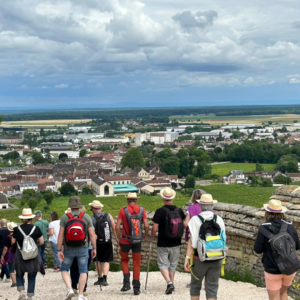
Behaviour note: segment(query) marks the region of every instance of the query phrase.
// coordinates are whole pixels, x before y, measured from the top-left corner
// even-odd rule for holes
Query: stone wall
[[[225,270],[233,269],[241,272],[248,270],[252,273],[255,279],[264,287],[264,272],[261,260],[261,256],[256,254],[253,250],[255,241],[257,234],[259,225],[264,222],[264,213],[261,209],[248,206],[221,203],[217,203],[214,208],[215,213],[221,216],[224,220],[226,228],[227,244],[229,248]],[[276,199],[281,200],[288,209],[287,216],[293,223],[300,235],[300,186],[280,186],[275,192],[271,199]],[[149,247],[150,243],[148,240],[142,243],[142,267],[146,267],[149,253]],[[296,286],[300,284],[300,271],[296,277],[295,287],[290,287],[289,294],[300,298],[300,288]],[[184,240],[181,249],[181,253],[177,271],[183,271],[183,266],[186,253],[186,244]],[[157,258],[157,251],[156,244],[157,240],[156,238],[152,246],[151,262],[156,264]],[[114,255],[115,263],[120,263],[120,258],[118,252],[118,247],[115,242],[114,247]],[[151,228],[151,222],[154,212],[147,212]],[[190,204],[189,201],[184,208],[185,211]],[[51,250],[48,246],[47,252],[51,255]]]

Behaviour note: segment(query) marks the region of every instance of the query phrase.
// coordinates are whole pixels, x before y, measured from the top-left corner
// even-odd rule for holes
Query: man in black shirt
[[[1,257],[5,244],[4,244],[7,237],[10,233],[8,229],[7,228],[7,221],[6,219],[2,219],[0,222],[1,227],[0,230],[0,257]],[[4,278],[4,274],[7,277],[4,283],[7,283],[11,281],[8,268],[7,265],[3,265],[2,268],[0,276],[0,280],[1,282]]]
[[[176,196],[176,192],[170,188],[166,188],[159,193],[163,199],[164,206],[156,210],[153,220],[152,234],[151,238],[153,239],[158,231],[157,255],[158,259],[158,265],[163,276],[167,283],[167,287],[166,294],[172,294],[175,288],[174,283],[175,272],[179,258],[181,241],[184,227],[183,222],[185,216],[182,210],[174,205],[173,204],[173,200]]]

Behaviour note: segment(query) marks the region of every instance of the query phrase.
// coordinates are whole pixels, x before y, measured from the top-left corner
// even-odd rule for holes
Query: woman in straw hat
[[[11,222],[7,224],[7,229],[8,229],[10,233],[6,238],[4,243],[4,247],[3,252],[1,258],[1,262],[2,266],[7,263],[10,276],[12,280],[12,284],[11,287],[15,287],[17,286],[16,281],[16,279],[14,267],[14,255],[13,248],[15,248],[16,247],[12,247],[12,235],[15,227],[18,225],[13,222]]]
[[[14,228],[12,242],[18,245],[15,255],[14,267],[16,271],[16,276],[17,288],[20,293],[18,300],[30,299],[34,296],[35,284],[37,272],[39,272],[45,275],[44,265],[39,254],[34,259],[24,260],[21,253],[19,249],[20,247],[22,250],[24,236],[20,230],[21,229],[27,236],[32,232],[30,236],[35,242],[38,245],[42,245],[44,242],[43,235],[40,229],[32,224],[32,222],[35,217],[30,208],[24,208],[20,217],[22,224],[19,226]],[[27,271],[28,275],[28,280],[27,299],[25,294],[24,279],[24,275]]]
[[[281,201],[273,199],[268,202],[270,203],[264,204],[265,213],[265,217],[266,223],[262,224],[259,230],[255,244],[254,251],[259,254],[263,253],[262,262],[263,262],[265,279],[266,286],[270,300],[288,300],[287,291],[288,287],[291,285],[296,273],[290,275],[286,275],[282,274],[274,260],[273,255],[273,251],[269,242],[269,238],[268,238],[260,231],[268,230],[272,234],[278,234],[282,225],[287,223],[287,233],[292,237],[295,242],[296,246],[296,250],[300,250],[300,243],[298,235],[296,230],[292,223],[288,222],[285,213],[287,211],[286,207],[282,207]]]

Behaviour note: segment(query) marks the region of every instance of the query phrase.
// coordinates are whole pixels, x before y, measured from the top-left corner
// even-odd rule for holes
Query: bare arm
[[[184,228],[187,228],[188,227],[188,223],[190,220],[191,219],[190,214],[187,214],[185,219],[183,223],[184,224]]]
[[[186,256],[185,260],[184,267],[187,272],[190,272],[190,258],[189,258],[192,254],[194,250],[194,248],[192,246],[191,237],[188,242]]]
[[[2,262],[3,260],[4,262],[4,258],[6,253],[8,249],[6,246],[5,246],[2,253],[1,260],[1,264]]]
[[[49,228],[48,231],[49,235],[52,236],[54,235],[54,228]]]
[[[122,221],[123,220],[119,219],[117,221],[116,227],[115,225],[116,236],[119,240],[120,238],[120,227],[122,223]]]
[[[93,227],[89,227],[88,230],[90,240],[94,250],[95,248],[96,250],[96,235],[94,231]]]
[[[151,235],[151,239],[153,240],[158,230],[159,224],[155,223],[153,223],[152,231]]]
[[[116,225],[112,216],[111,214],[110,216],[111,224],[111,228],[114,235],[117,240],[118,240],[118,237],[116,231]]]
[[[62,249],[62,247],[64,236],[64,227],[60,227],[60,232],[59,230],[57,245],[57,249],[60,250]]]
[[[44,239],[42,235],[41,237],[37,239],[37,245],[39,245],[39,246],[44,244]]]
[[[147,238],[149,230],[149,227],[148,220],[146,219],[143,220],[144,226],[145,234],[143,238],[145,240]]]

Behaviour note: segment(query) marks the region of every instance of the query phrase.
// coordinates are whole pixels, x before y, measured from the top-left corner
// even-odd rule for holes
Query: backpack
[[[108,215],[106,212],[104,215],[98,216],[96,214],[92,217],[94,217],[96,221],[95,229],[95,232],[97,236],[97,243],[100,244],[110,243],[112,242],[112,238],[110,224],[108,221]]]
[[[124,211],[125,211],[125,215],[129,224],[129,233],[128,235],[124,227],[124,229],[126,233],[126,237],[125,235],[124,238],[133,244],[141,243],[143,239],[142,230],[143,209],[143,207],[140,207],[140,209],[139,213],[135,215],[131,215],[128,210],[127,207],[123,207]]]
[[[166,217],[164,233],[167,238],[176,239],[182,238],[184,231],[184,226],[182,216],[180,213],[180,209],[177,207],[172,208],[164,206],[163,208],[166,210]]]
[[[34,225],[29,235],[26,235],[19,225],[18,228],[21,233],[24,237],[23,241],[22,250],[20,247],[18,243],[17,244],[18,247],[21,253],[23,260],[28,260],[36,258],[38,255],[39,254],[37,245],[36,243],[31,236],[35,230],[37,228]]]
[[[296,245],[294,240],[291,235],[287,232],[288,224],[283,222],[281,226],[280,230],[278,234],[273,234],[263,226],[260,226],[259,230],[264,236],[268,238],[272,249],[272,256],[267,252],[273,262],[274,260],[276,264],[281,273],[286,275],[290,275],[297,271],[300,267],[300,261],[297,254]]]
[[[82,218],[85,213],[81,212],[78,217],[74,217],[71,213],[66,214],[69,218],[65,226],[65,230],[64,232],[66,245],[72,247],[81,247],[85,245],[86,241],[86,226]]]
[[[224,231],[222,230],[217,222],[217,215],[214,215],[213,220],[205,220],[202,216],[198,215],[198,217],[201,221],[201,225],[199,234],[198,245],[197,250],[200,261],[205,261],[220,260],[226,257],[228,249],[226,246],[226,239]]]

